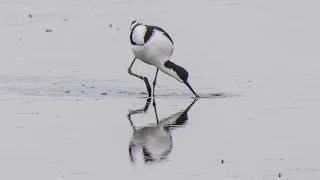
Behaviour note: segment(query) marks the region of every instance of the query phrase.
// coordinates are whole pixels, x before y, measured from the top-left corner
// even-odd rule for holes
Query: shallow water
[[[318,1],[274,1],[227,0],[217,1],[204,0],[196,1],[101,1],[97,0],[87,1],[29,1],[0,1],[0,143],[0,179],[30,179],[34,180],[53,179],[203,179],[320,179],[319,108],[320,102],[319,64],[320,48]],[[155,100],[148,102],[143,81],[126,74],[133,57],[128,45],[128,28],[133,19],[161,26],[171,35],[175,43],[175,49],[172,60],[189,71],[191,85],[202,98],[194,102],[192,93],[184,85],[160,72],[158,77]],[[156,69],[138,61],[132,69],[135,73],[146,75],[151,82]]]

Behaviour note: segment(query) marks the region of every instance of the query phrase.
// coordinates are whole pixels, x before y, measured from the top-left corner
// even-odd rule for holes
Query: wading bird
[[[151,102],[150,99],[147,100],[144,108],[136,110],[130,110],[127,116],[133,130],[133,134],[130,141],[129,146],[129,153],[130,161],[134,163],[141,161],[145,163],[157,163],[167,159],[172,150],[173,143],[172,138],[172,131],[178,128],[184,127],[187,123],[188,119],[188,112],[198,99],[196,97],[193,101],[186,109],[171,115],[159,121],[156,106],[155,101],[153,101],[153,105],[156,119],[156,123],[149,124],[144,126],[136,127],[131,119],[132,115],[146,113],[148,109]]]
[[[196,93],[188,82],[188,72],[182,67],[170,61],[173,50],[173,41],[169,35],[161,28],[156,26],[146,25],[133,21],[131,25],[130,38],[130,46],[135,56],[131,64],[128,69],[129,74],[144,80],[146,85],[149,97],[151,97],[151,88],[147,78],[143,76],[132,73],[131,69],[136,59],[139,59],[145,63],[151,65],[155,66],[157,68],[155,76],[153,83],[153,97],[154,93],[158,71],[159,69],[166,74],[174,78],[180,82],[185,84],[192,92],[197,98],[201,97]]]

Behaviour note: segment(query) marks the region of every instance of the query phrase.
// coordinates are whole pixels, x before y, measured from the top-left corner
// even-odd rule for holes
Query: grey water
[[[255,1],[247,0],[153,1],[134,0],[114,1],[87,0],[79,1],[8,1],[0,1],[0,155],[0,178],[9,180],[26,179],[38,180],[75,179],[225,179],[284,179],[295,180],[320,178],[319,108],[320,104],[319,62],[320,52],[320,26],[317,22],[319,2],[313,1]],[[190,84],[202,98],[194,100],[191,92],[182,84],[164,74],[159,72],[155,98],[148,101],[143,81],[129,75],[126,71],[132,61],[133,55],[129,47],[128,34],[131,20],[162,26],[176,42],[172,60],[189,71]],[[133,68],[134,72],[148,77],[151,82],[156,69],[138,61]]]

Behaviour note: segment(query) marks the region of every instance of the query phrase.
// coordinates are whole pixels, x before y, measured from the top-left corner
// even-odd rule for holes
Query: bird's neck
[[[182,82],[183,84],[183,82],[179,76],[178,75],[176,71],[174,71],[172,67],[169,67],[164,64],[168,61],[171,62],[169,61],[171,60],[167,60],[167,61],[161,61],[161,63],[156,64],[157,68],[159,69],[166,74],[174,78],[180,82]]]

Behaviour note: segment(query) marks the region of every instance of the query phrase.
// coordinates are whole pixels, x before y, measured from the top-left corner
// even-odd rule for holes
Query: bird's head
[[[168,60],[164,63],[164,68],[161,70],[170,76],[174,78],[180,82],[185,84],[193,93],[198,99],[200,96],[196,94],[196,93],[191,86],[188,81],[188,75],[189,77],[187,70],[186,70],[182,67]]]

